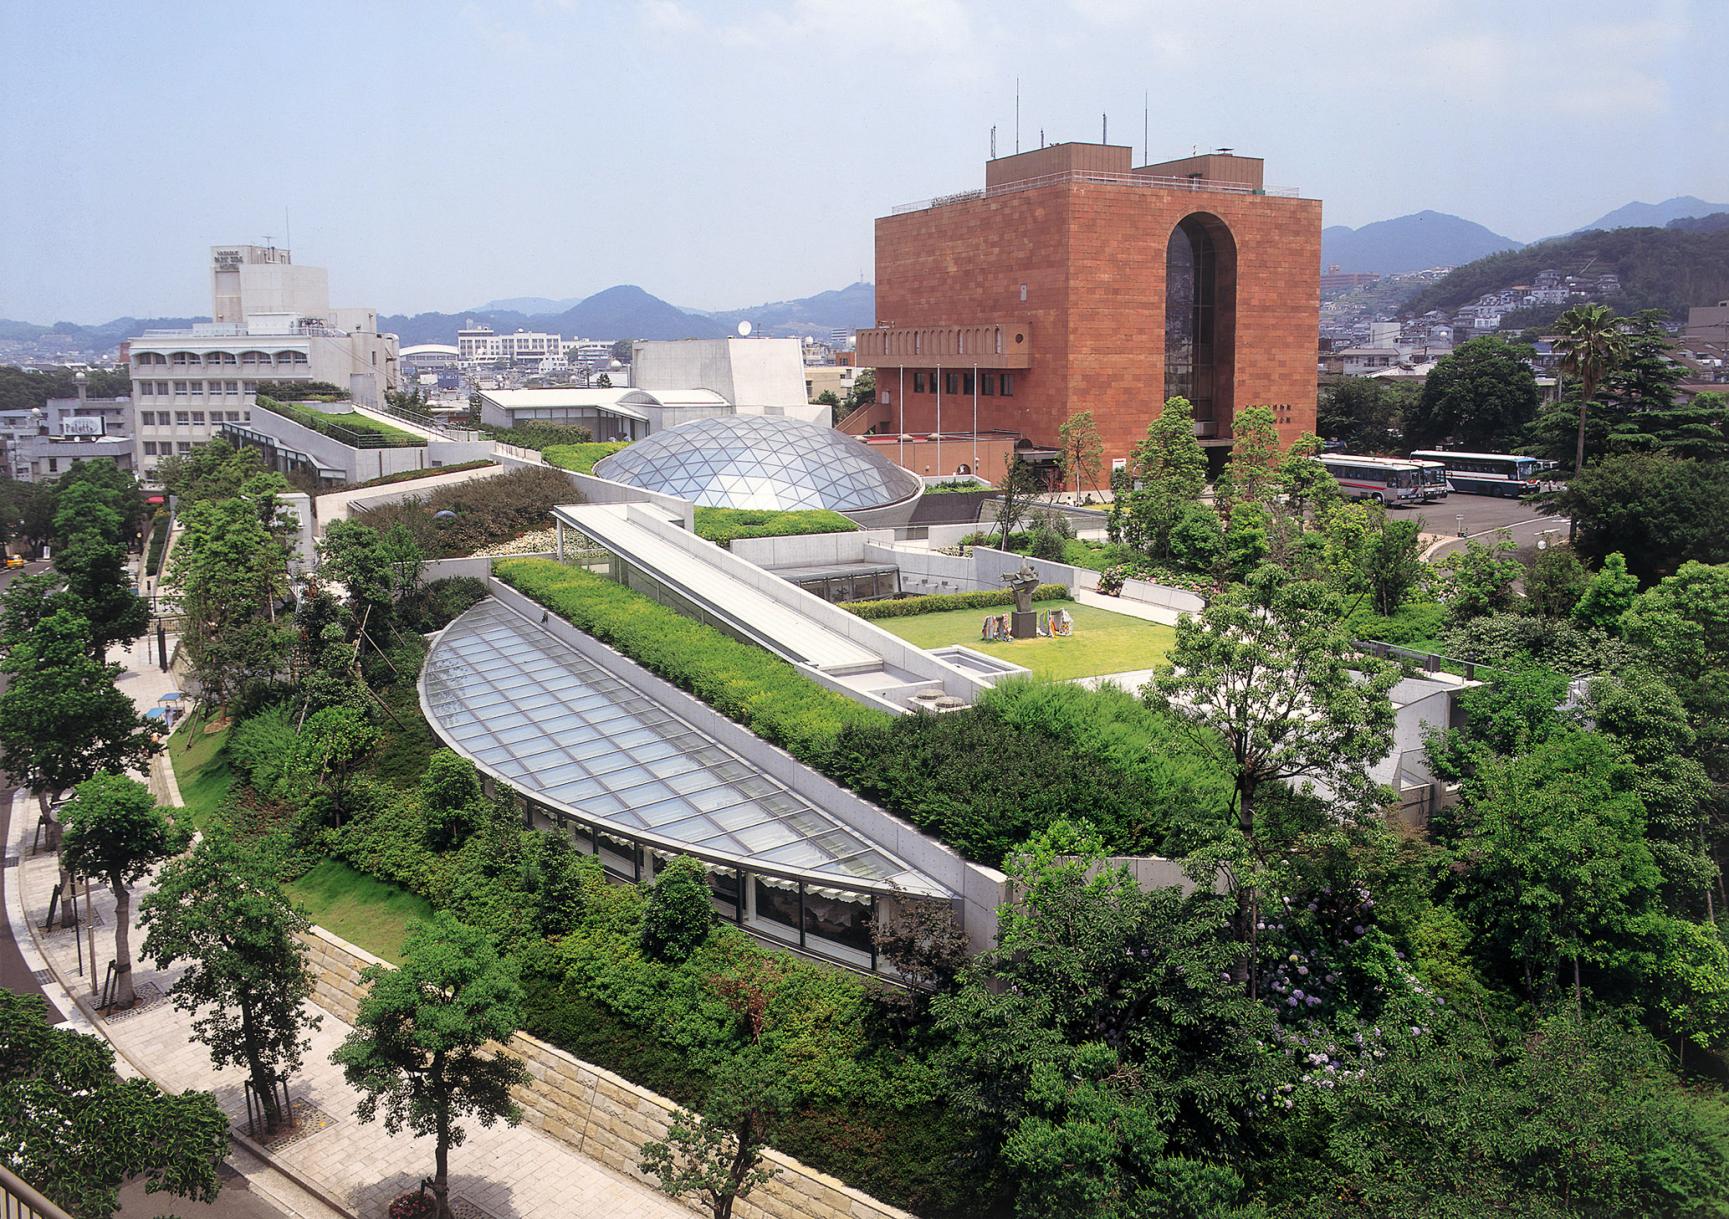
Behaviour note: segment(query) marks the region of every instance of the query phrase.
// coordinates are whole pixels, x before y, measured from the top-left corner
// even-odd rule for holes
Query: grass
[[[591,473],[594,465],[603,458],[628,447],[628,442],[585,442],[547,445],[542,451],[543,458],[550,464],[559,468],[583,474]]]
[[[360,872],[339,861],[326,859],[286,887],[293,901],[304,907],[313,923],[391,963],[400,963],[402,946],[410,923],[432,917],[433,909],[423,898]]]
[[[1068,601],[1040,602],[1036,608],[1041,612],[1061,607],[1074,618],[1075,630],[1071,637],[984,643],[979,636],[985,612],[975,609],[880,620],[878,625],[923,649],[959,643],[1027,667],[1037,676],[1057,680],[1153,668],[1163,659],[1174,641],[1174,630],[1169,626]]]
[[[419,447],[427,444],[426,437],[378,421],[352,410],[341,413],[325,413],[290,402],[282,402],[262,396],[256,400],[256,405],[353,447]]]
[[[697,507],[694,512],[694,528],[698,535],[723,547],[730,547],[731,541],[747,538],[764,538],[850,532],[858,531],[859,526],[844,515],[827,509],[775,510],[737,509],[713,507]]]
[[[226,726],[214,733],[204,732],[208,722],[202,715],[184,721],[169,739],[169,754],[183,804],[196,829],[206,829],[213,815],[228,802],[236,777],[228,763],[225,747],[230,729]]]

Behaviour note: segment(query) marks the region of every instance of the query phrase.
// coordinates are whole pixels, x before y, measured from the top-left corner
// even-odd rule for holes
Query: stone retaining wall
[[[532,1079],[528,1086],[514,1090],[526,1124],[616,1171],[655,1186],[636,1169],[641,1144],[664,1137],[677,1106],[671,1100],[519,1031],[503,1048],[523,1061]],[[909,1213],[880,1202],[789,1157],[770,1151],[766,1158],[781,1169],[777,1176],[734,1206],[736,1219],[914,1219]],[[314,974],[313,1002],[347,1023],[352,1023],[365,989],[359,975],[369,965],[386,963],[321,928],[314,926],[304,938]]]

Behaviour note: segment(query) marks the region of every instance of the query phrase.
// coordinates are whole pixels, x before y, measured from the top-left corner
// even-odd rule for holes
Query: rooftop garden
[[[1173,627],[1067,600],[1053,600],[1035,605],[1040,614],[1061,608],[1074,620],[1073,635],[1004,641],[986,641],[981,638],[981,620],[986,613],[1005,613],[1006,609],[965,608],[929,614],[888,618],[879,623],[884,629],[926,650],[959,643],[998,658],[1027,667],[1038,677],[1057,680],[1149,669],[1163,661],[1175,637]]]
[[[290,402],[285,402],[260,394],[255,402],[257,406],[318,432],[351,447],[363,449],[425,446],[425,437],[381,422],[353,411],[332,414],[319,411]]]
[[[740,538],[764,538],[851,532],[860,530],[855,522],[840,513],[825,509],[793,510],[737,509],[699,506],[694,509],[695,531],[698,535],[725,548]]]
[[[628,442],[584,442],[545,445],[541,454],[548,463],[562,469],[584,474],[591,473],[594,465],[603,458],[628,446]]]
[[[401,523],[412,533],[427,558],[459,557],[503,544],[548,525],[552,507],[581,499],[563,473],[546,467],[523,467],[492,477],[443,486],[397,503],[361,508],[351,518],[384,532]],[[437,520],[438,512],[452,512],[454,516]]]
[[[359,490],[390,485],[413,480],[481,469],[499,464],[492,459],[483,459],[432,467],[423,467],[382,476],[346,486],[343,490]]]
[[[495,440],[523,448],[542,451],[552,446],[587,444],[593,440],[589,429],[577,425],[561,423],[525,421],[508,428],[502,428],[483,425],[482,430]]]

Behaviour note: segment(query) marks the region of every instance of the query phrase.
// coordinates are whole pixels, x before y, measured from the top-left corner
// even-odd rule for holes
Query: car
[[[22,556],[14,555],[7,555],[5,562],[5,569],[12,570],[20,569],[26,566],[26,561]]]

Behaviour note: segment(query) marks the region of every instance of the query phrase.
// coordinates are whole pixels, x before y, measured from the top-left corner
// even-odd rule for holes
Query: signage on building
[[[105,435],[104,418],[99,416],[72,416],[61,419],[61,435],[65,437],[100,437]]]
[[[214,252],[214,259],[215,267],[220,270],[238,267],[242,262],[242,251],[238,249],[219,249]]]

